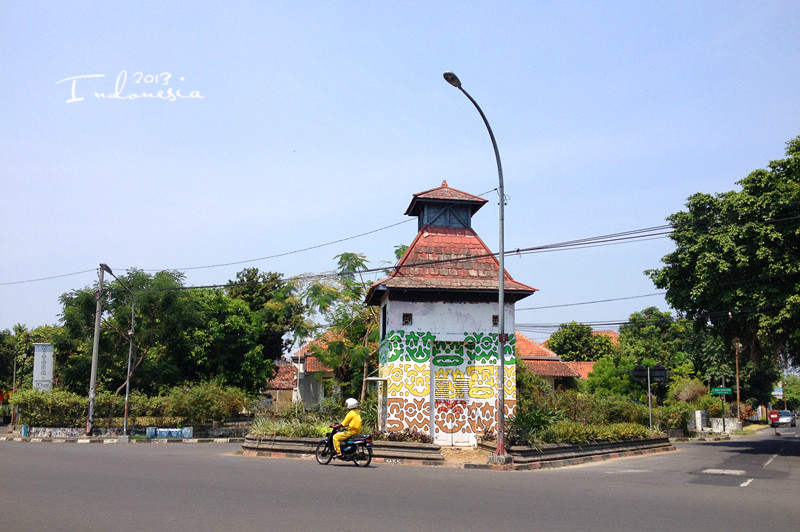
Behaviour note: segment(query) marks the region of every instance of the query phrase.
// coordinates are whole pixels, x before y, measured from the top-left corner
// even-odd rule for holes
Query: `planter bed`
[[[508,446],[507,451],[513,460],[513,468],[520,469],[524,466],[543,467],[555,467],[624,456],[630,456],[661,451],[676,450],[667,437],[652,438],[606,442],[599,442],[576,445],[562,444],[545,444],[538,447],[530,446]],[[481,443],[482,448],[489,450],[495,450],[495,445],[488,443]]]
[[[246,435],[242,448],[244,453],[265,456],[277,455],[308,456],[313,456],[316,448],[322,438],[305,438],[270,436],[261,437],[250,435]],[[432,444],[405,442],[373,441],[373,454],[374,458],[390,460],[416,460],[433,463],[444,464],[444,457],[441,452],[441,446]]]

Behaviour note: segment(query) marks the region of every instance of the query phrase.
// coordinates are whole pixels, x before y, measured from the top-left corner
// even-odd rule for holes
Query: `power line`
[[[505,255],[518,255],[549,252],[567,249],[589,248],[662,238],[674,233],[675,226],[694,224],[699,223],[703,219],[696,219],[686,222],[674,222],[662,225],[585,238],[506,251]],[[394,227],[412,221],[408,219],[390,225],[341,239],[278,254],[257,258],[212,265],[187,267],[183,268],[169,268],[169,270],[185,271],[237,265],[290,255],[347,241]],[[402,267],[410,267],[442,263],[464,261],[493,256],[497,256],[496,252],[483,254],[403,265]],[[78,272],[26,280],[0,283],[3,286],[35,282],[83,274],[95,271],[95,269]],[[751,223],[768,224],[799,219],[799,215],[752,222],[748,221],[743,223]],[[387,268],[372,268],[355,273],[372,273],[385,270]],[[227,285],[208,285],[200,288],[209,288],[222,287]],[[715,219],[719,216],[709,215],[707,219]],[[162,271],[166,270],[147,269],[141,271]],[[792,205],[779,205],[778,208],[785,208]],[[713,229],[708,227],[705,232],[711,233]],[[480,195],[487,194],[497,189],[493,189]]]
[[[601,303],[634,299],[652,297],[666,294],[665,290],[664,292],[658,292],[650,294],[631,296],[590,301],[556,305],[534,307],[516,308],[515,311],[536,310],[567,307]]]
[[[366,232],[332,241],[295,250],[262,257],[212,265],[198,266],[179,268],[170,268],[173,270],[183,271],[205,269],[237,265],[271,259],[295,254],[324,247],[358,238],[413,221],[412,218],[399,222]],[[145,269],[144,271],[164,271],[157,269]]]
[[[94,272],[97,270],[95,269],[81,271],[65,274],[57,275],[46,277],[32,279],[19,281],[5,282],[0,283],[0,286],[20,284],[36,282],[61,278],[84,274]]]

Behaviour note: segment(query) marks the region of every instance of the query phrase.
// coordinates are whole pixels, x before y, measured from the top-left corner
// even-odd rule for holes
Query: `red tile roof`
[[[601,335],[609,337],[611,341],[612,345],[617,345],[620,336],[618,331],[612,330],[593,330],[592,333],[594,335]]]
[[[567,365],[574,371],[579,374],[581,379],[587,379],[590,372],[592,372],[595,361],[588,361],[584,362],[563,362]]]
[[[457,228],[434,226],[424,226],[395,268],[389,278],[374,284],[367,295],[367,301],[376,304],[373,300],[375,289],[380,286],[390,289],[426,289],[443,291],[471,291],[494,292],[498,290],[499,262],[487,246],[471,228]],[[504,284],[504,291],[508,293],[507,301],[514,301],[530,295],[537,289],[516,281],[505,271]]]
[[[317,356],[311,351],[311,346],[317,346],[324,349],[330,341],[338,338],[340,335],[330,329],[317,338],[311,341],[304,346],[293,355],[292,359],[300,363],[304,364],[304,372],[328,372],[332,370],[319,360]]]
[[[551,357],[560,360],[559,356],[554,352],[523,334],[518,331],[515,331],[516,343],[516,348],[519,355],[523,357],[532,356],[542,356]]]
[[[296,384],[296,376],[297,370],[293,364],[285,360],[281,359],[275,362],[276,370],[275,377],[271,380],[267,382],[266,388],[273,390],[290,390],[295,388]]]
[[[528,369],[541,376],[560,377],[579,377],[578,373],[572,369],[565,363],[561,361],[559,356],[545,347],[516,330],[515,332],[517,353],[523,361]]]
[[[416,216],[419,212],[418,200],[428,200],[449,201],[470,204],[471,208],[473,214],[483,206],[488,200],[465,192],[450,188],[445,179],[440,187],[414,194],[411,202],[405,213],[407,215]]]
[[[523,358],[526,367],[538,375],[545,377],[547,376],[554,377],[572,377],[576,378],[580,375],[566,364],[558,360],[539,360],[538,357],[531,357],[536,359],[527,358]]]

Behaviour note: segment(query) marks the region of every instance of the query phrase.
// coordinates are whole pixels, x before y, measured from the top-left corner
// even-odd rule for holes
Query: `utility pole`
[[[99,283],[98,288],[94,332],[92,357],[89,390],[89,405],[86,432],[86,436],[91,436],[93,432],[93,422],[95,402],[96,388],[97,369],[99,350],[100,322],[101,324],[102,302],[103,286],[104,270],[101,265],[99,269]]]

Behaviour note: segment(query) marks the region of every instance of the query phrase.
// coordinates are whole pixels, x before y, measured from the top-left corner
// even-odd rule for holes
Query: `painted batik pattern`
[[[465,333],[463,341],[437,341],[433,333],[389,331],[381,345],[379,356],[381,377],[387,378],[387,430],[394,431],[408,429],[430,432],[432,420],[436,443],[458,445],[474,444],[476,436],[495,429],[498,378],[496,333]],[[511,336],[505,348],[504,371],[505,414],[509,417],[514,415],[516,403],[516,382],[514,352],[515,337]]]

